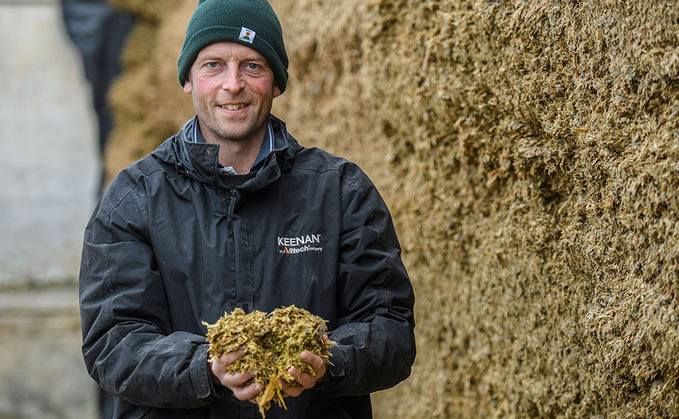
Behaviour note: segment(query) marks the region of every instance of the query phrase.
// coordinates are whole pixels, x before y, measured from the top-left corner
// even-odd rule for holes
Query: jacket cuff
[[[350,375],[353,368],[353,359],[350,355],[351,347],[343,345],[335,344],[328,349],[331,355],[329,360],[330,364],[327,365],[326,378],[316,386],[316,389],[324,393],[331,392],[333,388],[337,386],[345,377]]]
[[[208,401],[221,399],[227,396],[230,392],[227,388],[215,385],[213,381],[209,370],[208,355],[209,344],[197,345],[192,358],[190,367],[192,384],[197,398],[201,400]]]

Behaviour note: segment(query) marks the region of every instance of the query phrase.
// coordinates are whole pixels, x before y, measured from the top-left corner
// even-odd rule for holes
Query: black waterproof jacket
[[[193,127],[193,120],[146,157],[121,172],[102,195],[86,228],[80,278],[80,299],[84,357],[89,373],[103,388],[116,396],[116,418],[258,418],[257,405],[238,401],[227,388],[214,388],[209,375],[204,321],[211,323],[237,307],[268,312],[292,303],[328,320],[329,336],[334,342],[328,380],[296,398],[286,398],[287,411],[274,405],[266,414],[266,418],[371,418],[370,392],[388,388],[408,377],[415,353],[412,286],[400,258],[400,249],[388,209],[370,180],[356,165],[318,149],[301,147],[278,119],[270,117],[275,129],[275,149],[256,169],[254,176],[220,175],[217,145],[185,142]]]

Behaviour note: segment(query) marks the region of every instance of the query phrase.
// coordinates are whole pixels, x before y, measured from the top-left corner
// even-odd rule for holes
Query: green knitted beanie
[[[265,0],[201,0],[188,24],[184,43],[178,63],[178,74],[179,82],[183,86],[188,77],[189,71],[200,51],[209,45],[219,42],[234,42],[253,48],[265,58],[273,71],[276,84],[282,93],[286,88],[288,77],[288,59],[285,48],[281,26],[277,17],[269,3]]]

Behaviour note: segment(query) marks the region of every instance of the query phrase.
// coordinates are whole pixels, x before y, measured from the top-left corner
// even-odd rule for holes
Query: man
[[[315,148],[304,148],[287,132],[284,123],[270,114],[273,99],[286,90],[288,61],[278,18],[265,0],[201,0],[190,21],[179,62],[179,82],[192,97],[197,116],[151,154],[121,172],[103,194],[86,229],[80,281],[83,352],[88,371],[101,386],[115,396],[115,418],[259,418],[257,406],[248,401],[262,391],[261,383],[247,383],[253,373],[228,374],[227,366],[242,353],[233,352],[209,363],[203,321],[211,323],[236,308],[269,312],[292,303],[328,320],[328,336],[334,342],[330,366],[309,351],[299,356],[316,371],[312,375],[289,369],[299,385],[283,387],[287,410],[274,405],[267,413],[267,418],[371,418],[370,393],[393,386],[408,376],[415,356],[412,286],[400,258],[400,250],[389,212],[374,186],[356,165]]]

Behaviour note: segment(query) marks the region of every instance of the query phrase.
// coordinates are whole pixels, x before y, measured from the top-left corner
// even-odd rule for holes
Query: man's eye
[[[209,68],[217,68],[219,65],[219,63],[215,62],[211,62],[207,63],[207,65]]]
[[[249,70],[257,70],[261,68],[260,65],[254,63],[250,63],[246,65],[246,68]]]

